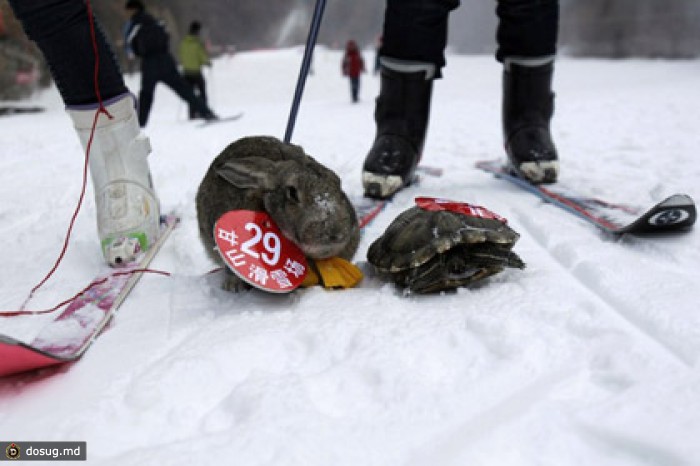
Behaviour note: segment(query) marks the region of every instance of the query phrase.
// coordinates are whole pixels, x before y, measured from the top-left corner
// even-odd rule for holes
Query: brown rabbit
[[[240,139],[230,144],[212,163],[200,184],[196,198],[196,205],[200,236],[208,253],[213,260],[223,265],[223,261],[215,249],[214,226],[219,217],[228,211],[241,209],[267,212],[285,236],[299,247],[308,258],[319,259],[338,256],[350,261],[358,246],[360,233],[355,211],[341,187],[341,181],[337,175],[305,153],[301,147],[284,143],[275,138],[266,136],[255,136]],[[233,291],[246,290],[249,286],[226,268],[228,273],[223,288]]]

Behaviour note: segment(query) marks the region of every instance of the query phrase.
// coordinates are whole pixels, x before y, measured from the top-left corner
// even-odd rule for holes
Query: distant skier
[[[146,126],[153,101],[155,88],[158,82],[163,82],[168,86],[207,120],[217,119],[218,118],[205,102],[196,96],[191,87],[178,72],[176,63],[169,49],[169,37],[162,24],[145,11],[145,6],[141,0],[128,0],[124,8],[131,13],[131,26],[127,34],[128,44],[136,55],[141,58],[141,90],[139,96],[139,122],[142,127]]]
[[[359,99],[360,79],[360,75],[365,72],[365,65],[357,44],[354,40],[349,40],[346,45],[345,53],[342,62],[342,71],[343,75],[349,78],[350,84],[352,101],[356,103]]]
[[[179,57],[184,79],[189,83],[197,96],[206,104],[207,102],[206,85],[202,70],[203,65],[211,67],[209,55],[199,35],[201,28],[201,24],[197,21],[193,21],[189,27],[189,33],[184,37],[179,46]],[[189,119],[203,117],[196,110],[193,105],[189,105]]]

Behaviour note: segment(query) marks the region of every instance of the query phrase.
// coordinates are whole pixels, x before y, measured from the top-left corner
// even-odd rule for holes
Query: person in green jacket
[[[206,103],[207,99],[205,87],[205,80],[202,71],[202,66],[211,66],[211,62],[209,56],[199,35],[201,28],[201,24],[197,21],[193,21],[190,25],[188,34],[184,37],[179,46],[179,57],[184,79],[191,85],[194,92],[200,99]],[[191,105],[189,108],[189,118],[194,119],[201,116]]]

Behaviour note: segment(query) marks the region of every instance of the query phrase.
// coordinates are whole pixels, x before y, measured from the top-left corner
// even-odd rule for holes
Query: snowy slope
[[[212,158],[230,142],[246,135],[283,136],[302,52],[295,49],[241,54],[218,60],[207,77],[213,106],[220,115],[246,112],[240,121],[201,128],[186,120],[186,107],[165,87],[158,88],[148,132],[155,150],[149,161],[164,209],[182,212],[183,221],[152,266],[173,273],[173,277],[145,276],[114,321],[81,361],[68,367],[0,380],[0,438],[4,440],[86,440],[90,464],[121,465],[486,465],[491,466],[700,465],[700,316],[698,312],[700,243],[697,231],[671,236],[614,238],[473,168],[477,160],[501,156],[500,119],[500,67],[491,57],[449,56],[444,80],[437,82],[424,163],[445,168],[443,178],[425,178],[419,189],[405,191],[365,232],[356,261],[364,261],[367,247],[418,193],[479,203],[504,216],[522,236],[514,249],[529,265],[524,271],[509,270],[476,287],[438,296],[404,297],[392,286],[370,279],[359,289],[331,292],[315,288],[284,296],[223,293],[201,275],[212,268],[198,240],[194,206],[195,191]],[[562,181],[589,194],[645,206],[680,191],[700,200],[699,61],[607,61],[561,58],[555,79],[557,114],[552,127],[562,160]],[[29,290],[53,265],[79,192],[82,163],[81,150],[56,92],[50,89],[31,102],[49,108],[42,114],[0,118],[0,231],[7,242],[0,270],[0,309],[17,310]],[[350,104],[349,85],[339,74],[340,52],[318,50],[292,140],[339,174],[349,195],[361,195],[360,167],[374,134],[373,100],[379,90],[377,77],[364,75],[359,105]],[[90,190],[63,265],[30,305],[39,310],[72,295],[88,282],[101,265]],[[46,317],[0,318],[0,332],[29,341]],[[131,90],[138,90],[137,75],[128,80]]]

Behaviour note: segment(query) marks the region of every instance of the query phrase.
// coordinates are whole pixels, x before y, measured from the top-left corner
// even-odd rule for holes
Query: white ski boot
[[[105,259],[112,266],[123,265],[133,260],[138,253],[149,248],[158,238],[160,217],[159,204],[152,182],[147,157],[151,150],[149,138],[140,130],[133,96],[126,95],[104,106],[111,117],[101,112],[99,116],[90,150],[89,164],[95,195],[98,233]],[[95,116],[96,108],[84,109],[68,108],[67,111],[71,117],[85,151]]]

